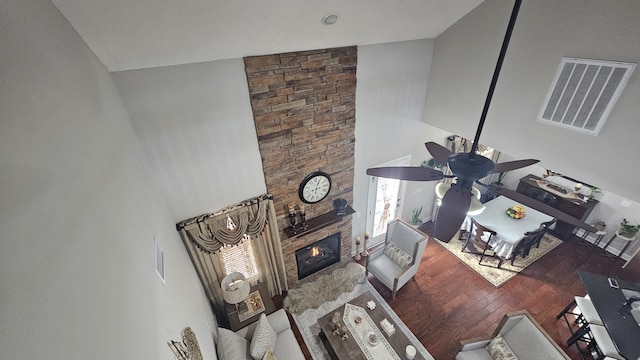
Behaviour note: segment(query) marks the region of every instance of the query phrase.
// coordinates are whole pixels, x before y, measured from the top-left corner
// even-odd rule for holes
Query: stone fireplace
[[[339,262],[341,258],[341,234],[339,233],[334,234],[295,251],[295,255],[298,274],[298,281],[310,275],[334,264]]]
[[[355,126],[355,109],[357,46],[348,47],[305,51],[244,58],[245,68],[254,120],[267,190],[273,196],[282,242],[288,284],[292,287],[298,280],[298,269],[295,252],[333,234],[340,233],[340,261],[344,261],[351,256],[352,239],[351,228],[351,216],[345,216],[342,220],[314,232],[299,236],[288,237],[283,230],[290,225],[288,218],[288,205],[298,208],[302,203],[298,196],[298,188],[301,181],[311,172],[322,171],[331,175],[332,188],[326,199],[314,204],[305,204],[306,218],[311,219],[327,213],[333,210],[333,200],[344,197],[350,205],[353,201]]]

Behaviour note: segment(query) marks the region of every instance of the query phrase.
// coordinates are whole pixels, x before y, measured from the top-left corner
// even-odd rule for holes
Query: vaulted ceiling
[[[312,1],[264,0],[135,0],[51,0],[110,71],[116,71],[227,59],[248,56],[353,45],[362,45],[428,38],[434,38],[482,2],[483,0],[338,0]],[[338,20],[334,25],[324,25],[321,20],[326,14],[337,14]]]

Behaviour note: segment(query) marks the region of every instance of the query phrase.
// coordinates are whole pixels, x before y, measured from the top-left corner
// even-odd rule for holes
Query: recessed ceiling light
[[[334,13],[329,13],[324,16],[321,21],[323,25],[331,25],[335,24],[338,20],[338,15]]]

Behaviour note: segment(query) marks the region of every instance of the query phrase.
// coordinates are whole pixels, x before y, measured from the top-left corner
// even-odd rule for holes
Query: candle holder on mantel
[[[296,215],[295,210],[292,205],[290,205],[288,206],[289,214],[289,219],[291,224],[291,228],[294,235],[295,234],[297,233],[296,228]]]
[[[300,225],[301,230],[303,231],[307,229],[305,208],[302,204],[299,209]]]

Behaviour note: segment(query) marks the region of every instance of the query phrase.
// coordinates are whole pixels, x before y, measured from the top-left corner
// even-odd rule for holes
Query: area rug
[[[320,276],[316,279],[312,281],[303,283],[301,286],[288,290],[287,295],[283,303],[283,307],[292,314],[300,314],[306,310],[312,308],[316,308],[325,303],[335,300],[343,294],[350,292],[358,285],[366,282],[365,269],[362,265],[354,262],[350,262],[346,266],[336,269],[332,273]]]
[[[363,284],[357,284],[351,292],[343,293],[335,300],[324,303],[317,308],[310,308],[300,314],[291,314],[300,332],[313,360],[327,360],[331,359],[326,349],[319,336],[320,330],[317,320],[342,305],[367,291],[371,292],[379,306],[381,306],[389,313],[390,321],[395,324],[397,331],[401,331],[405,333],[410,340],[415,346],[417,351],[426,359],[434,359],[402,321],[379,293],[375,289],[368,281]]]
[[[493,258],[483,259],[482,265],[478,264],[479,260],[479,255],[471,253],[462,252],[463,241],[458,240],[458,234],[447,244],[436,239],[437,242],[479,275],[496,287],[500,287],[509,280],[515,277],[520,272],[562,243],[559,239],[549,234],[545,234],[540,243],[539,248],[533,247],[526,258],[517,257],[512,266],[510,260],[504,261],[501,268],[497,268],[498,263],[498,259]]]

